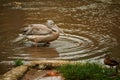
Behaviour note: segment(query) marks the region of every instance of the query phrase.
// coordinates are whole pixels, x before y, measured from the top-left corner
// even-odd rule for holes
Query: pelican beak
[[[66,35],[62,29],[61,29],[56,25],[55,25],[58,29],[60,32],[61,33],[65,35]]]
[[[59,28],[60,33],[63,33],[65,37],[65,35],[66,35],[63,30]]]

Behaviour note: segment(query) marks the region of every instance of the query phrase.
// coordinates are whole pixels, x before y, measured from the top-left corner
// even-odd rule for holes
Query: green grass
[[[102,66],[95,63],[88,63],[84,64],[73,64],[75,65],[70,64],[64,65],[60,67],[57,68],[57,70],[61,73],[62,73],[65,78],[65,80],[120,80],[120,76],[119,76],[112,78],[111,79],[111,75],[115,73],[115,70],[114,69],[112,70],[108,68],[103,67],[105,68],[102,67]]]
[[[21,59],[18,59],[14,60],[15,67],[16,66],[18,66],[23,65],[23,61]]]

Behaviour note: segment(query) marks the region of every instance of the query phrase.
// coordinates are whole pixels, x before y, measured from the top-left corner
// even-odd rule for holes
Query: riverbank
[[[110,69],[105,67],[102,65],[95,63],[82,63],[74,61],[70,61],[56,60],[57,61],[53,60],[44,60],[42,61],[33,61],[28,64],[23,65],[16,67],[2,75],[0,78],[0,80],[20,80],[18,79],[23,80],[76,80],[74,79],[81,80],[92,80],[90,79],[95,80],[114,80],[112,79],[117,80],[120,78],[119,74],[116,74],[114,69]]]
[[[41,61],[33,61],[27,64],[16,67],[7,72],[0,77],[0,80],[17,80],[22,79],[20,80],[25,80],[26,76],[27,75],[28,75],[27,80],[29,77],[29,80],[35,79],[36,80],[40,80],[40,78],[41,78],[45,77],[46,79],[46,75],[48,77],[52,76],[50,75],[52,71],[54,75],[55,73],[56,75],[56,69],[54,72],[54,68],[58,66],[61,66],[65,64],[73,64],[77,62],[69,61],[55,60],[43,60]],[[62,80],[62,76],[61,75],[57,73],[58,75],[57,74],[58,79],[55,80]],[[32,79],[30,76],[32,73]],[[54,77],[55,78],[53,75],[52,79]],[[34,76],[33,74],[34,72]],[[38,74],[39,72],[39,76]],[[37,79],[38,77],[39,79]],[[28,73],[29,72],[31,73]]]

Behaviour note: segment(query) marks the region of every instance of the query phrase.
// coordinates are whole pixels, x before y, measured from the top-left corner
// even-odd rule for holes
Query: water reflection
[[[44,47],[37,48],[35,47],[25,47],[27,48],[19,49],[21,48],[17,49],[13,49],[16,51],[16,54],[13,56],[7,58],[15,59],[20,58],[18,59],[27,60],[40,60],[45,58],[49,58],[58,57],[58,53],[57,52],[54,48]],[[17,53],[18,51],[20,53]]]
[[[120,16],[120,7],[119,2],[120,1],[116,0],[116,2],[112,2],[109,0],[107,0],[111,2],[109,2],[98,0],[93,1],[87,0],[76,0],[72,1],[60,0],[44,0],[46,1],[38,0],[23,0],[15,2],[14,0],[8,0],[4,1],[1,1],[0,4],[0,29],[1,27],[0,34],[0,46],[1,44],[0,51],[0,67],[3,71],[0,72],[0,74],[2,74],[8,70],[8,68],[2,68],[7,66],[11,68],[12,64],[15,59],[20,58],[26,61],[27,62],[32,60],[51,59],[59,59],[80,60],[98,60],[102,59],[106,51],[110,50],[112,54],[111,55],[115,58],[119,60],[120,56],[119,57],[120,49],[119,51],[120,33],[120,22],[119,24]],[[67,33],[67,36],[62,36],[57,40],[50,43],[52,44],[48,47],[38,47],[40,48],[28,47],[23,44],[25,43],[12,43],[12,40],[14,40],[20,32],[20,29],[29,24],[36,23],[44,23],[47,19],[51,19],[55,21],[55,23]]]

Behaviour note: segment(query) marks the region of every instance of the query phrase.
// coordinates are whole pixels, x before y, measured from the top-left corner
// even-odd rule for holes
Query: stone
[[[35,80],[63,80],[61,76],[53,76],[49,77],[46,77],[34,79]]]
[[[6,73],[2,76],[2,80],[17,80],[27,71],[28,67],[26,66],[25,66],[21,65],[23,66],[19,66],[15,68],[14,68]]]

